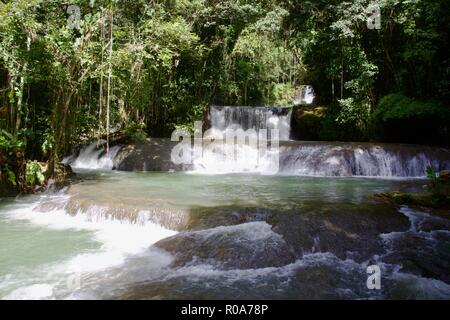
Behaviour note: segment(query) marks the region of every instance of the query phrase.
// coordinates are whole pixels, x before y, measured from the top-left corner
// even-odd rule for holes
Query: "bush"
[[[147,135],[145,131],[145,126],[143,123],[139,123],[131,122],[123,131],[126,137],[127,137],[133,142],[141,142],[146,140],[147,139]]]
[[[25,179],[28,184],[33,185],[38,184],[40,185],[44,183],[45,179],[44,175],[43,174],[41,165],[36,161],[28,161],[26,165],[25,175]]]
[[[450,189],[450,185],[449,181],[450,173],[449,171],[445,171],[438,173],[433,167],[429,166],[426,168],[427,177],[431,182],[427,185],[423,187],[430,190],[434,196],[443,196],[450,195],[449,191]]]
[[[319,140],[332,141],[367,141],[370,137],[370,131],[368,128],[364,129],[354,123],[356,122],[348,121],[338,121],[342,115],[342,111],[341,106],[338,102],[328,107],[321,124],[319,135]]]
[[[374,122],[382,139],[391,142],[404,142],[434,144],[448,144],[450,140],[449,130],[450,116],[450,108],[434,101],[422,101],[414,99],[398,94],[391,94],[382,98],[372,116]]]

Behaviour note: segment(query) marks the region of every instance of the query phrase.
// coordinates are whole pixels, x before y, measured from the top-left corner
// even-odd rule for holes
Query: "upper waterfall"
[[[66,164],[70,164],[74,169],[103,169],[110,170],[114,168],[114,162],[115,158],[121,147],[119,146],[112,146],[107,153],[103,145],[106,142],[102,140],[98,142],[100,143],[94,142],[89,144],[85,146],[79,151],[78,155],[73,155],[65,158],[62,162]]]
[[[290,108],[284,107],[257,107],[241,106],[237,107],[223,106],[211,106],[209,115],[212,128],[217,130],[223,132],[227,129],[241,129],[245,130],[252,129],[258,131],[261,129],[279,129],[279,137],[282,142],[290,139],[291,118],[292,112]]]

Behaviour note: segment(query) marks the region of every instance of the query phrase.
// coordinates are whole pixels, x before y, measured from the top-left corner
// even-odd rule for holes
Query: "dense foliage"
[[[450,122],[450,108],[433,101],[422,101],[415,99],[409,98],[399,94],[391,94],[382,98],[372,116],[375,124],[378,126],[378,131],[384,140],[391,141],[419,142],[426,143],[430,141],[439,142],[443,144],[450,142],[450,134],[448,125]]]
[[[326,139],[382,139],[400,141],[406,136],[392,133],[389,128],[397,120],[432,121],[448,113],[450,90],[449,26],[450,18],[448,1],[442,0],[382,0],[375,2],[364,0],[349,1],[245,0],[15,0],[0,3],[0,148],[4,158],[11,148],[26,155],[26,159],[50,160],[49,171],[75,145],[85,140],[102,138],[109,139],[111,133],[119,130],[141,140],[148,136],[167,136],[177,126],[190,126],[194,120],[202,118],[208,104],[249,105],[291,105],[298,85],[309,83],[315,86],[320,105],[329,106],[319,137]],[[367,27],[373,16],[370,3],[378,4],[381,11],[381,29]],[[409,139],[429,143],[442,142],[442,131],[431,134],[436,141]],[[412,99],[389,97],[382,100],[377,110],[378,102],[383,96],[398,92]],[[10,171],[2,162],[0,169],[2,174]],[[415,101],[436,101],[420,103]]]

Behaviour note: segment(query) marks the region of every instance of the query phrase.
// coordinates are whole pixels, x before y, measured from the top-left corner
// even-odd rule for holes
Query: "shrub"
[[[45,178],[42,172],[42,168],[40,164],[35,160],[36,161],[28,161],[26,165],[25,175],[25,179],[28,184],[32,185],[39,184],[43,184],[45,180]]]
[[[4,130],[0,130],[0,149],[8,150],[18,148],[22,148],[25,144],[21,141],[16,139],[10,134]]]
[[[433,144],[448,144],[449,138],[450,108],[434,101],[422,101],[414,99],[398,94],[391,94],[381,99],[376,109],[372,114],[372,118],[383,140],[395,142],[407,142]]]
[[[145,131],[145,126],[143,123],[139,123],[131,122],[123,131],[126,136],[131,139],[132,142],[141,142],[146,140],[147,139],[147,135]]]

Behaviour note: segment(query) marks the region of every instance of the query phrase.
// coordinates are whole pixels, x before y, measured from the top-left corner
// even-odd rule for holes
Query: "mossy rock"
[[[326,111],[326,107],[320,107],[308,108],[303,106],[299,106],[294,108],[293,112],[292,121],[292,130],[293,138],[300,140],[318,140],[320,131],[321,130],[322,122],[325,117]]]
[[[58,188],[61,188],[67,186],[72,180],[72,179],[75,175],[75,174],[70,166],[71,165],[59,163],[54,168],[53,178],[48,181],[48,185],[53,185]]]

